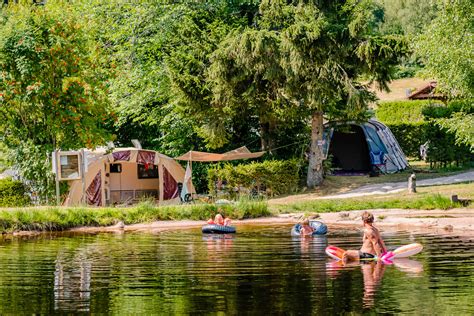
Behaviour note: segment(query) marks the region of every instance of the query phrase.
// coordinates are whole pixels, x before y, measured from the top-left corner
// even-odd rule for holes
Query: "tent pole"
[[[60,194],[59,177],[60,168],[59,166],[60,162],[59,157],[59,153],[57,149],[55,149],[56,168],[55,182],[56,190],[56,203],[59,207],[60,203]]]
[[[86,204],[86,200],[85,193],[86,195],[85,182],[85,160],[84,158],[85,154],[84,149],[81,149],[81,153],[80,155],[81,159],[81,163],[80,165],[81,169],[80,171],[81,175],[82,189],[82,197],[81,202],[84,206]]]
[[[192,158],[190,161],[190,168],[191,172],[190,179],[189,191],[191,198],[193,198],[192,191],[191,183],[193,183],[192,178]]]

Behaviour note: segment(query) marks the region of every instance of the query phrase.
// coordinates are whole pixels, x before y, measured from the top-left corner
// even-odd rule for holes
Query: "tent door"
[[[334,130],[332,138],[329,148],[329,154],[332,155],[333,166],[336,170],[348,172],[367,172],[371,170],[371,166],[368,146],[364,131],[359,125],[351,125],[346,128],[348,129]]]

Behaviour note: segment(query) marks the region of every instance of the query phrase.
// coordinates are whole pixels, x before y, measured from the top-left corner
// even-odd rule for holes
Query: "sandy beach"
[[[384,231],[408,230],[417,231],[424,231],[443,234],[474,235],[474,208],[462,208],[464,209],[440,210],[412,210],[390,209],[370,210],[376,218],[375,225],[379,227]],[[158,221],[150,223],[146,223],[129,225],[118,224],[113,226],[103,227],[81,227],[67,230],[73,232],[95,233],[102,232],[115,232],[119,231],[130,232],[156,232],[186,228],[192,228],[201,226],[206,222],[202,221],[182,220],[184,221]],[[358,229],[361,225],[360,217],[363,211],[349,211],[347,212],[320,213],[315,219],[319,220],[328,225],[329,229],[346,228],[351,228]],[[243,225],[268,225],[291,224],[296,223],[304,217],[304,213],[292,213],[290,214],[282,214],[278,216],[254,219],[234,220],[232,224],[236,226]]]

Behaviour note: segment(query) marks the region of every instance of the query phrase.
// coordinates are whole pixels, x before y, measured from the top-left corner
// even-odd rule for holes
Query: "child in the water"
[[[212,224],[225,226],[229,226],[231,222],[231,219],[227,218],[223,219],[225,218],[219,213],[218,213],[213,220],[211,217],[207,222],[208,224]]]
[[[314,230],[314,228],[310,226],[310,223],[308,219],[305,219],[302,223],[300,231],[300,235],[303,236],[311,236]]]

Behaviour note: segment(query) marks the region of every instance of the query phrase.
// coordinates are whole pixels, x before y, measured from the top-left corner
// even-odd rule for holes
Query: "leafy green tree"
[[[161,2],[149,1],[130,3],[111,0],[98,2],[81,3],[84,12],[88,12],[92,19],[102,23],[95,25],[94,35],[111,57],[117,74],[110,82],[110,97],[117,114],[117,119],[111,127],[117,135],[117,144],[128,146],[131,138],[138,138],[146,148],[151,148],[172,156],[177,156],[191,149],[198,150],[206,150],[210,143],[201,137],[205,122],[216,119],[207,112],[209,94],[204,74],[210,62],[209,57],[215,48],[230,30],[237,25],[249,24],[256,10],[252,1],[214,1],[165,4]],[[250,143],[255,144],[255,118],[243,117],[239,120],[229,121],[225,132],[231,135],[232,142],[228,149]],[[208,167],[204,164],[196,164],[193,169],[195,185],[200,179],[205,180],[205,176],[199,177]]]
[[[416,52],[420,57],[425,65],[424,74],[427,76],[436,78],[439,82],[439,89],[441,89],[451,97],[460,98],[474,98],[474,66],[472,62],[474,58],[474,41],[473,34],[474,26],[472,17],[474,13],[471,1],[465,0],[457,0],[455,1],[440,1],[440,10],[437,17],[414,42],[414,48]]]
[[[414,0],[376,0],[382,10],[381,15],[381,31],[388,34],[404,34],[410,36],[414,36],[422,33],[425,29],[437,15],[437,1],[435,0],[420,1]]]
[[[467,0],[458,0],[454,1],[439,1],[440,10],[437,17],[414,42],[414,49],[425,65],[424,74],[438,80],[440,90],[447,94],[452,99],[462,99],[471,109],[474,98],[474,66],[472,62],[474,58],[473,15],[473,9],[472,2]],[[462,111],[454,113],[451,118],[437,120],[440,125],[455,133],[458,142],[467,144],[474,148],[474,113],[467,111]]]
[[[398,34],[405,35],[409,40],[413,40],[413,38],[423,32],[426,28],[436,16],[437,12],[437,0],[431,0],[419,1],[415,0],[374,0],[378,6],[375,14],[378,18],[379,31],[385,34]],[[393,75],[394,79],[414,77],[423,67],[422,63],[412,51],[407,57],[401,59],[400,63],[397,67],[397,71]]]
[[[72,5],[51,2],[44,6],[11,4],[1,12],[2,25],[0,31],[0,110],[5,144],[18,151],[16,162],[26,180],[30,180],[35,189],[44,195],[48,192],[48,183],[52,183],[45,170],[50,170],[49,154],[54,148],[69,149],[85,147],[91,148],[102,144],[110,137],[104,126],[104,122],[109,119],[108,110],[109,104],[106,91],[109,73],[104,65],[100,49],[89,36],[86,18],[80,21],[78,13]],[[36,164],[42,165],[34,170]]]
[[[6,170],[9,164],[8,155],[8,149],[0,140],[0,173]]]
[[[294,2],[265,0],[260,5],[260,17],[255,26],[233,32],[221,45],[215,54],[209,77],[213,88],[213,105],[223,117],[231,117],[243,107],[247,110],[253,106],[267,117],[291,117],[299,114],[301,120],[307,120],[310,116],[311,128],[311,140],[307,184],[311,189],[323,181],[322,152],[323,118],[352,120],[365,118],[367,102],[374,100],[374,95],[368,91],[367,84],[361,84],[363,79],[367,82],[377,82],[380,88],[386,89],[391,73],[400,56],[406,52],[406,45],[401,38],[393,36],[385,36],[375,33],[376,27],[373,2],[367,1],[324,1]]]

